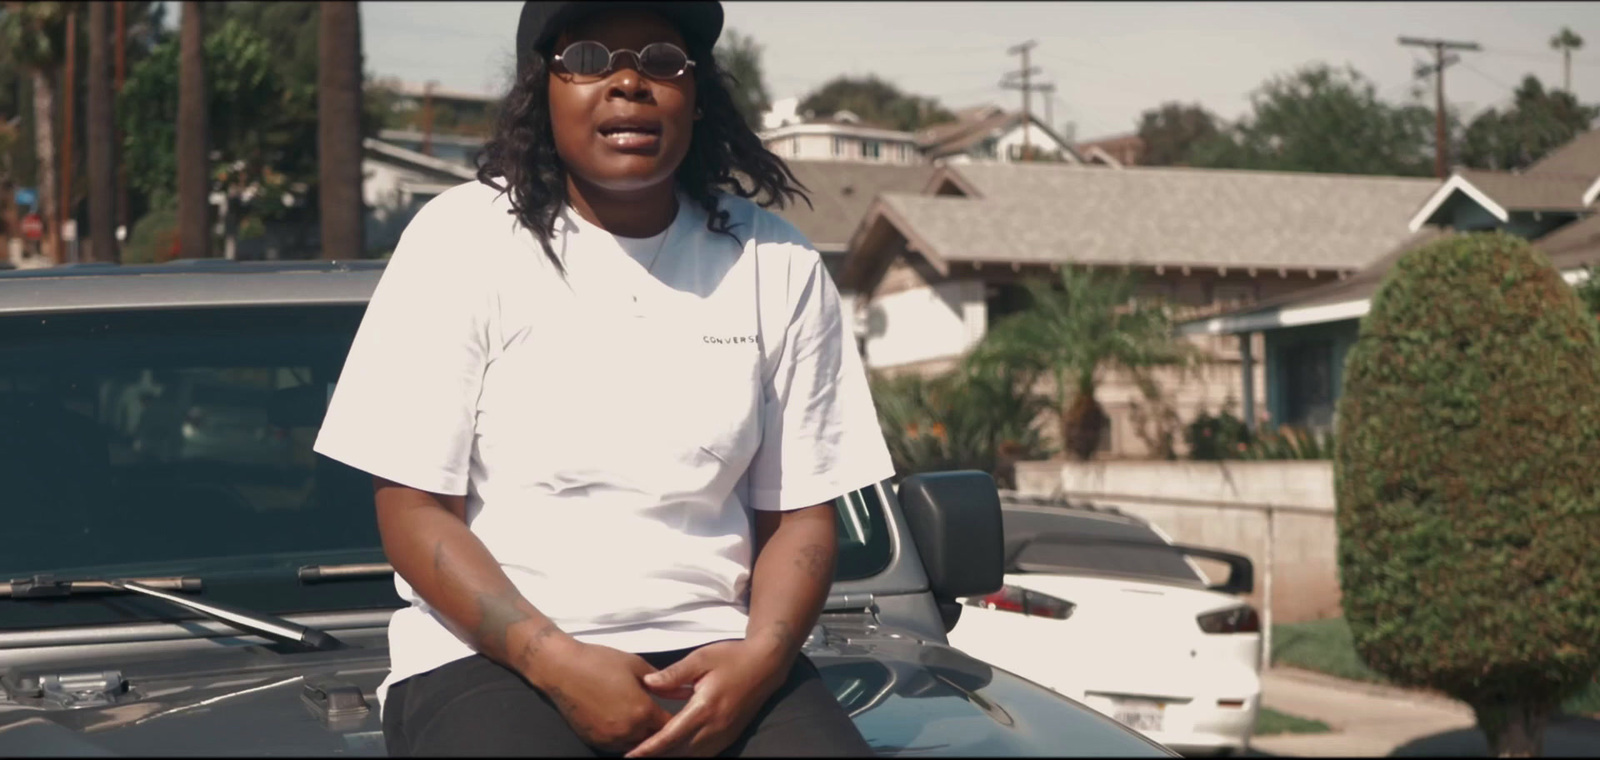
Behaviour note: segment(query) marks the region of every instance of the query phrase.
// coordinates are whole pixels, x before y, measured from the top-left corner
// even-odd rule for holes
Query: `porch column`
[[[1255,408],[1253,342],[1255,333],[1251,332],[1240,333],[1240,351],[1243,376],[1242,381],[1243,394],[1242,409],[1245,423],[1248,430],[1255,433],[1257,426],[1257,417]]]

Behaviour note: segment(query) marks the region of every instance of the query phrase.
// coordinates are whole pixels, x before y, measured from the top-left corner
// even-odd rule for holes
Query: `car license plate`
[[[1113,699],[1112,717],[1126,726],[1139,732],[1158,732],[1163,729],[1165,703],[1154,701]]]

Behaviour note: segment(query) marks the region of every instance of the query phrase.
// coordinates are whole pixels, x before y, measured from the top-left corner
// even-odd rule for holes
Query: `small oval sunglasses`
[[[617,55],[625,53],[635,57],[638,70],[647,77],[659,80],[673,79],[680,76],[695,65],[683,50],[674,44],[662,42],[648,44],[638,51],[623,49],[613,51],[597,41],[584,40],[572,43],[552,59],[574,75],[586,77],[604,76],[613,70]]]

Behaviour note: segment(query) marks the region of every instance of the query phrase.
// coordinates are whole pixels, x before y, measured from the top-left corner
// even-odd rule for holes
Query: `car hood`
[[[238,756],[329,755],[382,756],[385,750],[374,691],[388,672],[387,652],[380,637],[359,648],[330,652],[300,652],[257,645],[128,662],[74,660],[71,666],[14,669],[3,676],[8,697],[0,700],[0,748],[12,756],[234,755]],[[921,641],[912,634],[864,625],[830,626],[807,642],[806,652],[876,752],[883,756],[1173,756],[1167,750],[1086,707],[938,643]],[[115,672],[127,683],[125,693],[104,696]]]

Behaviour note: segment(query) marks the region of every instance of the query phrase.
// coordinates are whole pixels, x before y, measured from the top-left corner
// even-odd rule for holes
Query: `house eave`
[[[1183,323],[1179,327],[1179,333],[1186,335],[1212,335],[1250,333],[1280,328],[1314,325],[1363,318],[1370,309],[1370,297],[1333,303],[1298,307],[1292,306],[1266,310],[1225,315]],[[1563,280],[1572,285],[1576,285],[1588,279],[1588,271],[1579,267],[1562,271]]]

